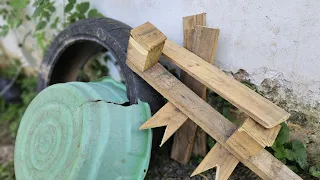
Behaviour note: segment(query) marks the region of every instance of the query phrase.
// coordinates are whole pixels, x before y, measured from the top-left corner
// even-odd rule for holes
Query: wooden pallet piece
[[[172,103],[169,102],[166,104],[155,114],[146,122],[140,127],[140,130],[158,127],[166,126],[166,129],[160,145],[160,148],[174,133],[175,131],[181,127],[183,123],[187,122],[188,117],[175,107]]]
[[[177,79],[161,65],[158,63],[146,71],[144,72],[140,71],[131,61],[127,61],[127,65],[147,82],[181,111],[191,119],[230,152],[249,168],[263,179],[282,179],[286,180],[291,179],[302,179],[268,152],[266,150],[262,150],[257,154],[248,159],[244,159],[225,143],[232,134],[236,130],[236,126],[230,122],[220,114]]]
[[[251,117],[260,124],[267,128],[271,128],[281,123],[289,118],[290,114],[285,111],[241,83],[232,78],[228,76],[220,70],[191,52],[173,42],[167,39],[163,49],[163,55],[177,65],[183,70],[203,84],[215,92]]]
[[[184,47],[202,58],[211,64],[213,61],[214,55],[216,48],[219,33],[219,29],[208,28],[204,27],[205,25],[205,13],[196,15],[188,16],[183,18],[184,41]],[[177,131],[174,136],[174,140],[171,152],[171,158],[183,164],[187,164],[189,162],[191,155],[191,151],[196,156],[200,156],[204,157],[207,153],[207,136],[205,132],[201,128],[197,128],[197,126],[192,120],[187,120]],[[192,90],[201,97],[204,98],[206,97],[206,87],[198,81],[183,71],[181,73],[180,80],[185,84]]]
[[[162,50],[166,39],[166,36],[162,34],[162,32],[152,25],[152,24],[148,22],[144,24],[135,28],[130,32],[131,36],[129,39],[128,47],[128,51],[132,53],[128,54],[128,58],[137,63],[135,64],[143,71],[149,68],[159,61],[160,55],[162,54]]]
[[[265,179],[288,179],[286,178],[295,179],[301,179],[284,165],[263,149],[258,153],[248,157],[249,158],[244,158],[231,148],[226,142],[231,135],[231,134],[235,134],[239,131],[234,132],[236,127],[220,114],[212,108],[205,102],[178,80],[158,63],[153,66],[144,72],[134,65],[136,64],[128,58],[127,61],[127,65],[135,72],[139,75],[165,97],[174,105],[206,131],[211,136],[215,139],[225,148],[261,177]],[[130,54],[129,50],[127,54]],[[210,119],[216,119],[213,121]]]
[[[205,157],[194,171],[191,176],[192,177],[205,171],[212,168],[216,167],[216,173],[215,180],[227,180],[239,162],[239,160],[231,154],[231,153],[218,143],[216,143],[212,149],[209,152],[206,157]]]

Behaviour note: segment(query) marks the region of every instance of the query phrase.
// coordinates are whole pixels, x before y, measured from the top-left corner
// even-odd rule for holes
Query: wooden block
[[[185,17],[183,17],[183,22],[184,40],[184,47],[188,49],[191,49],[188,47],[191,47],[191,44],[193,40],[189,40],[194,38],[193,37],[191,34],[192,34],[194,29],[196,25],[205,26],[206,26],[206,13],[201,13],[203,14],[198,14]]]
[[[274,104],[236,80],[228,76],[220,70],[196,55],[182,47],[171,41],[167,40],[164,47],[163,52],[164,56],[180,67],[183,70],[203,84],[215,92],[238,108],[244,112],[256,121],[263,126],[267,128],[271,128],[281,123],[289,118],[290,114]]]
[[[291,179],[302,179],[273,156],[265,150],[263,150],[248,159],[245,159],[225,143],[232,134],[236,130],[236,126],[229,121],[215,110],[187,87],[163,67],[161,64],[157,63],[145,72],[140,71],[135,65],[129,61],[127,61],[127,65],[150,85],[167,99],[175,106],[192,120],[238,159],[263,179],[282,179],[286,180]]]
[[[161,143],[160,146],[162,146],[182,125],[188,118],[185,114],[184,114],[171,103],[169,102],[166,104],[155,114],[146,122],[139,128],[141,129],[145,129],[159,127],[163,126],[167,126]]]
[[[281,128],[281,125],[278,125],[273,128],[270,128],[268,129],[262,126],[258,123],[250,118],[246,118],[241,126],[244,131],[253,138],[259,143],[262,145],[260,146],[272,146]]]
[[[158,62],[161,54],[162,54],[163,47],[166,39],[166,36],[162,34],[163,33],[156,28],[150,23],[148,22],[131,30],[131,36],[129,40],[127,56],[127,60],[128,60],[136,64],[138,68],[142,71],[144,71],[152,66]]]
[[[201,173],[207,170],[213,168],[217,166],[215,179],[218,180],[227,180],[232,173],[236,166],[239,162],[240,161],[226,149],[218,143],[217,142],[214,146],[205,157],[192,174],[191,177]]]
[[[201,14],[199,15],[189,16],[184,19],[184,35],[185,39],[184,44],[187,49],[201,57],[208,62],[212,63],[218,40],[219,29],[207,28],[203,26],[197,24],[204,25],[206,24],[201,20],[197,22],[197,19],[205,19],[205,14]],[[204,157],[207,153],[207,136],[205,132],[200,128],[198,128],[196,124],[189,119],[175,134],[174,142],[171,153],[171,158],[183,164],[187,164],[189,162],[192,150],[195,156],[200,156]],[[206,87],[198,81],[183,71],[182,71],[180,77],[181,81],[197,94],[205,100],[206,94]],[[191,28],[190,23],[193,25],[197,25]]]
[[[263,146],[259,143],[252,137],[241,127],[239,127],[226,142],[226,144],[241,156],[242,158],[247,159],[250,157],[255,155],[263,149],[264,149],[264,146]]]

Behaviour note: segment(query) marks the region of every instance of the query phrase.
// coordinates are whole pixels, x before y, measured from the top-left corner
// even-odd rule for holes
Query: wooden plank
[[[177,65],[183,70],[209,88],[214,91],[221,96],[248,115],[260,124],[267,128],[271,128],[281,123],[289,118],[290,114],[266,99],[236,80],[228,76],[220,70],[196,55],[182,47],[167,39],[163,50],[163,54],[170,60]]]
[[[167,99],[205,131],[236,157],[243,163],[263,179],[282,179],[286,180],[291,179],[302,179],[298,176],[287,167],[265,150],[260,151],[259,153],[246,159],[242,158],[238,153],[231,148],[225,143],[237,128],[230,122],[199,97],[176,78],[159,63],[156,64],[145,72],[140,71],[131,61],[127,61],[127,65],[135,72]]]
[[[244,130],[242,127],[239,127],[226,142],[226,144],[230,147],[238,154],[242,157],[242,158],[247,159],[250,157],[255,155],[263,149],[264,149],[264,146],[263,146],[259,143],[245,131]]]
[[[140,127],[140,130],[145,129],[159,127],[163,126],[167,126],[163,137],[160,146],[161,146],[173,135],[175,131],[181,127],[183,123],[185,123],[188,118],[187,116],[183,114],[180,110],[175,107],[172,103],[168,102],[155,114],[146,122]]]
[[[208,62],[212,63],[217,44],[219,32],[219,29],[208,28],[198,25],[205,25],[205,14],[197,14],[199,15],[189,16],[183,18],[184,37],[184,45],[187,49],[196,54]],[[197,128],[197,126],[192,120],[187,120],[177,131],[174,136],[174,142],[172,148],[171,154],[171,158],[183,164],[187,164],[189,162],[191,155],[192,150],[195,156],[200,156],[204,157],[207,153],[207,136],[205,132],[201,128]],[[206,87],[198,81],[183,71],[181,73],[180,80],[185,84],[192,90],[201,97],[206,98]]]
[[[190,40],[190,38],[193,39],[192,32],[193,34],[193,29],[194,29],[196,25],[205,26],[206,26],[206,13],[202,13],[200,14],[199,14],[183,17],[183,22],[184,40],[184,47],[188,49],[191,49],[187,47],[191,47],[191,44],[193,40]]]
[[[231,153],[218,143],[217,142],[194,171],[191,176],[191,177],[201,173],[207,170],[213,168],[217,166],[215,179],[218,180],[227,180],[232,173],[236,166],[239,162],[239,160],[231,154]]]
[[[158,29],[151,24],[151,23],[148,22],[136,28],[134,28],[131,32],[131,36],[129,40],[128,47],[127,59],[135,63],[140,70],[144,71],[152,66],[159,61],[160,56],[162,53],[163,46],[166,39],[166,36],[161,33]]]
[[[278,125],[273,128],[265,128],[259,124],[255,121],[248,117],[249,118],[246,118],[241,126],[243,130],[253,138],[259,143],[262,145],[260,146],[272,146],[281,128],[281,125]]]

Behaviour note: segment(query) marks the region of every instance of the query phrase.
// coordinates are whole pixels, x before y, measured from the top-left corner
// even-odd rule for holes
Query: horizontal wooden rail
[[[163,50],[163,55],[177,65],[184,71],[215,92],[244,112],[256,121],[263,126],[267,128],[271,128],[281,123],[289,118],[290,114],[285,111],[260,95],[241,83],[230,77],[225,74],[225,73],[191,52],[184,48],[169,40],[166,40]]]

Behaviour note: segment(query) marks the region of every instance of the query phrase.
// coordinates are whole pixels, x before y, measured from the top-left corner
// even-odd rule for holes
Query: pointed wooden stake
[[[140,131],[142,129],[154,128],[156,127],[167,126],[164,135],[160,146],[161,146],[177,131],[188,118],[188,117],[173,105],[172,103],[168,102],[167,104],[162,107],[159,111],[146,122],[140,127]]]
[[[217,142],[214,146],[192,174],[191,177],[201,173],[207,170],[212,168],[217,167],[216,171],[216,175],[215,179],[218,180],[227,180],[228,178],[232,173],[236,166],[239,162],[239,160],[231,154],[231,153],[218,143]]]

